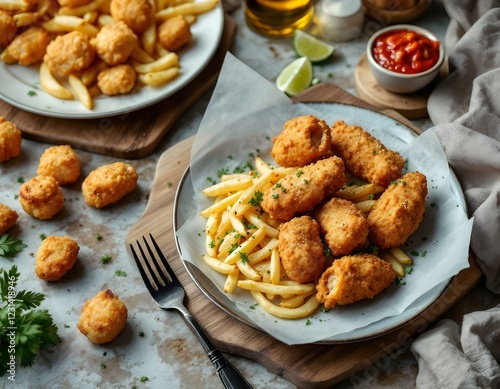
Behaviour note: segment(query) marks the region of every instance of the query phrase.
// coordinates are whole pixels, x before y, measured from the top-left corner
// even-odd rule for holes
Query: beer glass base
[[[245,17],[247,25],[251,30],[266,36],[278,38],[284,38],[292,36],[296,28],[297,29],[304,29],[309,26],[313,18],[314,8],[312,5],[306,12],[290,22],[290,18],[285,17],[275,18],[269,18],[265,19],[257,15],[247,8],[245,8]]]

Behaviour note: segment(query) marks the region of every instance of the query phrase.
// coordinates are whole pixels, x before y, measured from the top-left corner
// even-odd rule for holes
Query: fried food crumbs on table
[[[22,133],[14,123],[7,121],[4,117],[0,116],[0,163],[6,161],[19,155],[21,151],[22,137]]]
[[[49,176],[53,177],[58,183],[61,186],[63,186],[74,183],[78,180],[81,172],[81,163],[79,158],[70,145],[58,145],[47,148],[40,157],[39,165],[37,171],[37,175]]]
[[[17,212],[6,205],[0,203],[0,235],[4,233],[9,229],[14,226],[19,216]]]
[[[77,259],[80,247],[74,240],[67,236],[47,236],[42,242],[36,254],[36,261],[35,272],[38,278],[48,281],[56,281],[63,277],[74,265]]]
[[[24,183],[20,188],[19,197],[21,205],[25,212],[34,217],[41,220],[51,219],[54,216],[62,209],[64,202],[64,197],[62,191],[57,182],[53,177],[39,175]]]
[[[175,52],[190,41],[192,37],[189,24],[183,16],[181,15],[174,17],[170,18],[163,22],[158,28],[158,37],[159,41],[165,49]]]

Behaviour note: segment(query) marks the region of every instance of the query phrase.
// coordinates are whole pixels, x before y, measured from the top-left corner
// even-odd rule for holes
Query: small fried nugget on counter
[[[179,15],[174,17],[166,19],[158,28],[158,39],[161,45],[166,49],[174,52],[178,50],[192,39],[192,34],[190,30],[190,25],[182,15]]]
[[[42,154],[39,161],[39,165],[37,171],[37,175],[51,176],[62,186],[74,183],[78,180],[81,172],[81,166],[80,159],[70,145],[58,145],[47,148]]]
[[[51,219],[54,216],[62,209],[64,202],[64,197],[62,191],[57,182],[53,177],[39,175],[24,183],[20,189],[19,196],[21,205],[25,212],[34,217],[41,220]]]
[[[344,160],[347,170],[356,176],[364,179],[372,183],[387,187],[392,181],[397,179],[401,176],[404,165],[404,161],[400,154],[394,151],[387,149],[380,141],[358,126],[347,125],[342,121],[338,121],[331,127],[332,143],[332,152]]]
[[[368,222],[363,212],[358,209],[351,201],[333,197],[324,203],[315,211],[314,216],[320,226],[322,234],[331,251],[332,256],[343,256],[351,253],[356,249],[361,248],[368,243]]]
[[[16,222],[19,216],[17,212],[6,205],[0,203],[0,235],[4,233],[13,226]]]
[[[76,262],[80,247],[74,240],[67,236],[47,236],[42,242],[36,254],[36,261],[35,272],[38,278],[48,281],[56,281],[63,277],[73,266]]]
[[[277,137],[273,138],[273,145],[271,153],[276,162],[281,166],[288,167],[304,166],[316,161],[324,156],[330,151],[331,145],[331,133],[330,128],[325,121],[311,115],[297,117],[290,120],[285,123],[282,131]]]
[[[0,163],[6,161],[19,155],[21,151],[22,138],[22,134],[18,127],[13,123],[0,116]]]
[[[278,249],[283,266],[288,277],[292,280],[301,283],[308,283],[314,281],[319,278],[325,267],[325,259],[324,250],[317,221],[308,216],[300,216],[282,224],[280,228]]]
[[[82,308],[82,313],[79,321],[77,327],[93,344],[103,344],[111,341],[116,338],[126,325],[128,311],[124,303],[109,289],[97,293],[95,297],[85,302]]]
[[[262,207],[270,216],[273,219],[287,221],[291,219],[296,215],[308,212],[312,210],[328,196],[341,189],[345,182],[345,175],[344,164],[341,158],[335,156],[325,159],[323,159],[299,169],[294,172],[287,175],[277,183],[265,191],[263,196]]]
[[[82,184],[82,194],[87,205],[97,208],[101,208],[116,202],[135,189],[137,186],[138,175],[132,165],[122,162],[116,162],[111,164],[101,166],[92,171],[85,179]]]
[[[333,309],[338,305],[347,305],[365,299],[371,299],[380,293],[390,285],[395,280],[395,271],[389,263],[371,254],[363,254],[359,255],[345,256],[334,261],[332,265],[322,274],[317,285],[317,300],[324,303],[325,308]]]
[[[368,215],[369,233],[369,240],[374,244],[378,246],[381,250],[402,245],[408,238],[419,226],[423,218],[425,211],[426,197],[428,192],[427,185],[427,181],[425,175],[419,172],[409,172],[391,184],[382,194],[372,210]]]

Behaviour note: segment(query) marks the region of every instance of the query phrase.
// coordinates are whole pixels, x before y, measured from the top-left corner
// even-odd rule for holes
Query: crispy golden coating
[[[129,164],[122,162],[117,162],[110,164],[101,166],[92,171],[86,178],[82,184],[82,193],[85,201],[88,205],[96,208],[100,208],[116,202],[127,194],[135,189],[137,185],[138,176],[134,168]]]
[[[95,57],[95,48],[91,45],[89,36],[77,31],[72,32],[58,36],[48,45],[44,59],[51,72],[56,73],[62,76],[67,76],[85,69],[91,64]]]
[[[1,203],[0,204],[0,235],[4,233],[13,226],[16,222],[19,216],[17,212],[9,207]]]
[[[81,169],[80,159],[70,145],[59,145],[47,148],[40,157],[39,164],[37,171],[37,175],[49,176],[53,177],[62,186],[71,184],[76,182],[80,175]]]
[[[51,219],[54,216],[62,209],[64,202],[64,197],[62,191],[59,186],[57,181],[53,177],[47,176],[37,176],[26,182],[21,186],[19,196],[21,205],[25,212],[34,217],[41,220]]]
[[[97,85],[102,92],[107,95],[112,95],[125,94],[130,92],[134,86],[137,76],[135,70],[128,64],[121,64],[105,69],[99,73],[97,79]]]
[[[314,215],[320,226],[322,234],[331,251],[332,256],[341,256],[351,254],[354,250],[362,247],[367,243],[368,231],[368,223],[364,214],[350,201],[333,197],[321,205],[317,210]]]
[[[110,7],[110,13],[115,21],[122,21],[126,24],[137,34],[144,32],[148,26],[154,22],[154,10],[151,2],[147,0],[111,0]]]
[[[331,145],[331,134],[330,129],[326,122],[312,115],[295,117],[285,123],[282,131],[277,137],[273,138],[273,146],[271,152],[272,156],[279,165],[287,167],[304,166],[313,162],[323,157],[330,151]]]
[[[137,45],[138,39],[134,32],[122,21],[118,21],[103,26],[98,33],[92,42],[95,48],[97,55],[105,62],[110,65],[115,65],[120,64],[126,61]]]
[[[90,3],[93,0],[57,0],[61,7],[63,7],[76,8]]]
[[[74,240],[67,236],[47,236],[42,242],[37,252],[35,270],[37,277],[46,281],[56,281],[63,277],[73,266],[77,259],[80,247]]]
[[[385,289],[394,281],[395,275],[395,271],[389,263],[371,254],[364,254],[360,255],[345,256],[334,261],[332,265],[322,274],[317,286],[317,296],[318,301],[323,302],[325,307],[332,309],[339,305],[347,305],[365,299],[371,299],[380,293]]]
[[[0,116],[0,163],[8,160],[19,155],[21,151],[22,133],[14,123],[7,121],[4,117]]]
[[[328,196],[339,190],[345,183],[345,174],[343,161],[339,158],[334,156],[308,165],[294,172],[287,175],[276,184],[264,192],[263,200],[261,204],[263,209],[274,219],[287,221],[296,215],[302,214],[312,210]]]
[[[82,308],[82,313],[79,321],[77,327],[93,344],[103,344],[112,341],[122,331],[126,324],[127,318],[127,309],[125,305],[111,290],[107,289],[98,293],[95,297],[85,302]]]
[[[364,179],[372,183],[387,187],[391,181],[399,178],[404,164],[404,160],[397,152],[387,149],[380,141],[358,126],[351,126],[346,124],[342,121],[338,121],[331,127],[332,141],[332,148],[333,152],[344,160],[347,170],[356,176]]]
[[[301,216],[293,219],[281,225],[279,235],[279,243],[278,248],[283,266],[288,277],[292,280],[301,283],[308,283],[314,281],[319,278],[325,267],[325,259],[324,250],[319,230],[319,225],[315,220],[308,216]]]
[[[369,237],[370,241],[381,249],[385,249],[402,245],[408,238],[419,226],[423,218],[425,211],[426,196],[428,192],[427,187],[427,181],[425,175],[419,172],[409,172],[389,186],[379,199],[372,210],[368,215],[369,233]]]
[[[191,40],[192,36],[190,29],[190,25],[182,15],[181,15],[165,20],[158,28],[158,37],[159,41],[163,47],[170,51],[176,51],[186,44]]]
[[[8,13],[0,8],[0,48],[4,48],[10,44],[15,37],[17,33],[17,27],[15,19]]]
[[[20,65],[28,66],[42,62],[48,46],[50,42],[50,38],[48,32],[42,28],[36,27],[31,27],[15,37],[6,49],[9,55],[13,58],[17,60]]]

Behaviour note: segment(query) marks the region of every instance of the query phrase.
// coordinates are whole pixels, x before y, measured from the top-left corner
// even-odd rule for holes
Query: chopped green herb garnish
[[[100,368],[102,370],[106,368],[107,367],[105,363],[101,363]]]
[[[140,382],[144,383],[145,382],[149,381],[149,378],[145,376],[143,376],[140,378]]]
[[[35,91],[31,90],[28,92],[28,96],[32,97],[37,95],[37,93]]]
[[[245,253],[240,252],[240,256],[242,263],[247,263],[248,261],[248,255]]]
[[[47,235],[46,237],[46,234],[42,233],[41,235],[40,233],[40,238],[42,241],[46,239]]]
[[[112,259],[112,257],[110,255],[106,254],[107,255],[103,255],[100,259],[100,263],[103,264],[108,264]]]
[[[303,173],[304,172],[300,169],[296,171],[295,175],[298,177],[300,177]]]
[[[96,240],[98,241],[102,241],[103,237],[98,233],[96,235]]]
[[[260,206],[261,203],[263,199],[263,192],[259,191],[255,191],[254,193],[254,197],[252,197],[249,201],[249,203],[253,206]]]
[[[170,181],[168,181],[167,184],[168,187],[172,187],[173,183]]]
[[[307,325],[305,326],[308,326],[312,324],[311,320],[309,319],[307,319],[305,324]]]
[[[116,276],[122,277],[126,277],[127,275],[127,273],[125,271],[121,270],[117,270],[115,273]]]
[[[15,237],[5,233],[5,234],[0,235],[0,256],[2,256],[11,259],[18,253],[27,246],[20,240]]]
[[[279,197],[280,196],[276,193],[273,193],[272,196],[273,199],[278,199]]]
[[[144,331],[139,331],[139,337],[144,337],[145,335]]]
[[[24,179],[21,175],[19,178],[18,176],[17,182],[22,184],[23,183],[26,181]]]

